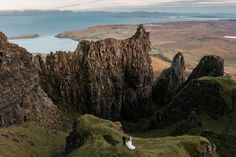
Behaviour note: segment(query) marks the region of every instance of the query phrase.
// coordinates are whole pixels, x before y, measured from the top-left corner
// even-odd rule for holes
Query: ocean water
[[[75,50],[78,44],[78,42],[70,39],[67,39],[57,38],[53,36],[42,36],[38,38],[26,39],[8,40],[12,43],[18,44],[19,45],[25,48],[30,52],[35,53],[46,53],[58,51],[62,50],[63,51],[71,51]]]
[[[220,19],[224,19],[228,17],[206,17],[198,16],[190,14],[186,15],[180,14],[179,15],[173,14],[151,13],[133,12],[135,13],[119,13],[97,12],[83,12],[75,13],[71,12],[59,13],[57,12],[53,13],[49,13],[39,14],[38,13],[28,14],[27,15],[23,14],[4,15],[0,14],[0,30],[8,36],[10,37],[22,35],[39,34],[40,36],[39,38],[31,39],[24,39],[12,40],[9,42],[15,43],[21,46],[26,48],[31,53],[38,52],[47,53],[51,51],[61,50],[72,51],[78,46],[78,42],[74,41],[70,39],[61,39],[54,37],[58,34],[62,32],[74,30],[80,30],[85,29],[89,27],[97,25],[116,24],[124,24],[157,23],[177,21],[215,20]]]

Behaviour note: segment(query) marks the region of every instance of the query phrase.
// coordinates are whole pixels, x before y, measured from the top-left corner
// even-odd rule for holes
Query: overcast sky
[[[140,8],[139,11],[142,8],[152,7],[156,6],[157,7],[166,7],[173,6],[175,7],[187,5],[188,6],[205,6],[214,5],[218,6],[222,5],[226,6],[229,5],[235,5],[236,7],[236,0],[181,0],[0,0],[0,10],[12,10],[35,9],[43,9],[47,10],[50,9],[73,10],[89,11],[94,10],[101,10],[99,11],[108,10],[117,10],[126,8],[127,9],[131,8],[132,9],[136,8]]]

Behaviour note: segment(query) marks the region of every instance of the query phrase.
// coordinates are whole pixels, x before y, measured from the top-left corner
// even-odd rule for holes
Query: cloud
[[[56,9],[77,10],[109,10],[120,8],[133,8],[137,7],[138,8],[150,6],[158,6],[169,5],[167,6],[176,5],[183,5],[181,4],[190,5],[209,5],[230,4],[236,4],[235,0],[209,0],[205,1],[201,0],[78,0],[25,0],[0,0],[0,10],[7,10],[28,9]]]
[[[234,0],[186,0],[188,1],[182,0],[184,1],[180,1],[170,2],[164,3],[161,5],[173,5],[171,6],[176,5],[191,5],[193,6],[196,5],[194,6],[199,5],[227,5],[236,4],[236,1]]]
[[[100,8],[109,8],[128,7],[144,6],[151,5],[158,5],[163,3],[170,2],[183,1],[181,0],[78,0],[29,0],[0,0],[0,10],[5,10],[26,9],[62,9],[83,10],[96,10]]]

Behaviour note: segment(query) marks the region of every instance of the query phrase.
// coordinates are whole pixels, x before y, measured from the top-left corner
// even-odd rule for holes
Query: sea
[[[71,39],[57,38],[56,35],[65,31],[82,30],[92,26],[100,25],[117,24],[159,24],[164,22],[185,21],[200,21],[209,20],[232,19],[236,19],[234,15],[212,15],[190,14],[163,13],[155,12],[77,12],[65,11],[67,12],[59,11],[30,11],[26,12],[0,12],[0,31],[4,33],[9,37],[13,37],[17,36],[38,34],[40,37],[36,38],[26,39],[18,39],[10,40],[11,43],[17,44],[25,48],[32,53],[45,53],[54,52],[59,50],[66,51],[72,51],[76,49],[78,42]]]

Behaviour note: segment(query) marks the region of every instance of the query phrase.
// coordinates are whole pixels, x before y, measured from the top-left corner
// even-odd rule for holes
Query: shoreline
[[[38,38],[41,36],[38,34],[33,34],[31,35],[22,35],[18,36],[8,37],[9,40],[13,40],[24,39],[31,39]]]
[[[118,35],[116,34],[111,34],[115,31],[127,29],[134,29],[133,32],[134,33],[136,29],[135,28],[140,24],[106,24],[108,25],[98,24],[100,25],[96,25],[83,29],[79,29],[68,31],[62,32],[54,36],[57,38],[68,38],[76,41],[87,40],[100,40],[105,38],[100,38],[101,35],[104,34],[110,34],[111,38],[116,38],[116,37],[112,37],[112,35]],[[157,23],[153,22],[149,23],[143,23],[143,24],[146,28],[155,27],[160,27],[178,24],[183,23],[181,24],[185,24],[194,23],[192,24],[215,22],[235,22],[235,20],[233,19],[219,19],[215,20],[206,20],[197,21],[199,20],[193,21],[195,20],[185,21],[174,21]],[[103,32],[99,34],[96,34],[98,37],[95,37],[95,34],[93,35],[92,36],[90,35],[96,31],[100,30],[104,31],[105,28],[107,32]],[[127,38],[129,37],[129,35],[125,35],[123,34],[125,33],[121,34],[121,38],[118,37],[118,39],[122,39]],[[224,36],[221,37],[231,37],[226,35]]]

